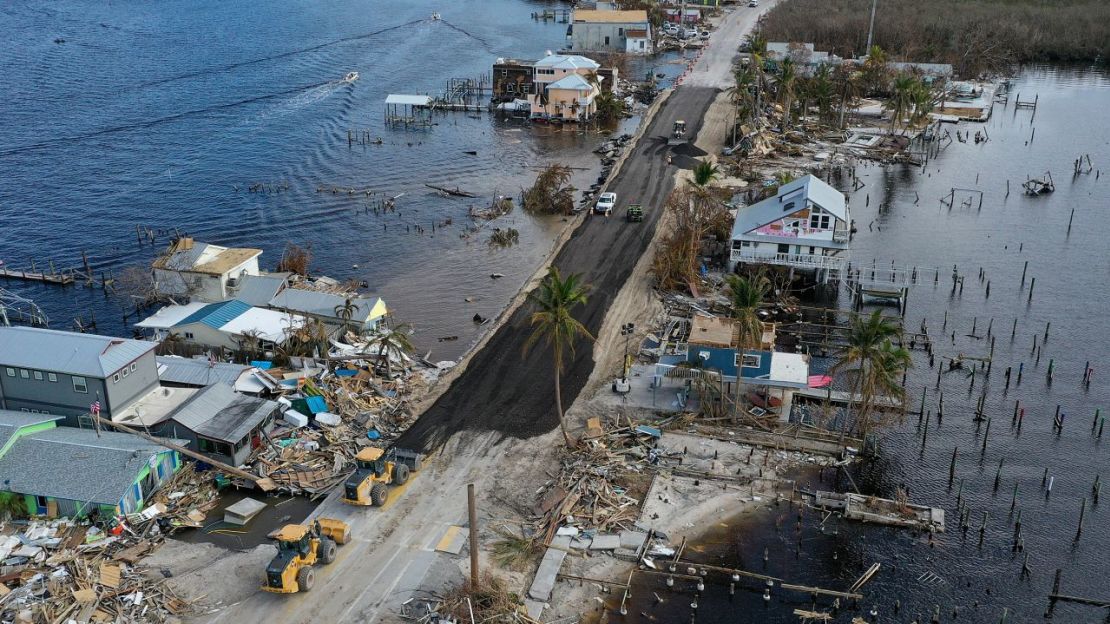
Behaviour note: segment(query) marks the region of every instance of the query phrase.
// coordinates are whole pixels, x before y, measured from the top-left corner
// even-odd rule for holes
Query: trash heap
[[[542,535],[545,546],[557,535],[568,535],[578,539],[591,539],[598,535],[625,530],[640,530],[635,524],[654,472],[653,467],[669,457],[655,446],[662,434],[661,429],[627,420],[626,425],[604,430],[599,417],[587,420],[587,434],[580,444],[564,456],[558,478],[550,482],[540,491],[534,513],[537,520],[537,534]]]
[[[192,464],[187,464],[151,498],[153,502],[140,513],[128,514],[103,522],[63,518],[47,520],[12,520],[0,525],[0,621],[20,624],[133,622],[154,623],[173,621],[190,610],[190,603],[174,594],[161,578],[142,573],[137,567],[138,562],[162,543],[166,535],[180,528],[201,526],[209,510],[217,505],[216,492],[210,478],[194,471]]]
[[[400,374],[390,379],[375,376],[363,361],[353,360],[334,368],[304,361],[299,369],[291,371],[271,370],[270,376],[279,380],[279,401],[282,416],[266,441],[253,452],[247,463],[249,472],[272,480],[279,491],[319,498],[342,482],[354,469],[354,456],[365,446],[388,447],[414,420],[406,397],[422,382],[403,361]]]

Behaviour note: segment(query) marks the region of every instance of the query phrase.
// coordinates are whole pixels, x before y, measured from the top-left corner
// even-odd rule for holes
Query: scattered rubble
[[[207,512],[217,505],[217,496],[212,482],[187,464],[158,492],[153,495],[149,506],[139,513],[125,515],[110,523],[71,520],[66,518],[47,520],[12,520],[0,525],[0,621],[24,624],[41,624],[57,622],[169,622],[190,611],[191,603],[170,590],[161,577],[154,577],[139,570],[137,564],[163,541],[166,535],[181,528],[202,526]]]

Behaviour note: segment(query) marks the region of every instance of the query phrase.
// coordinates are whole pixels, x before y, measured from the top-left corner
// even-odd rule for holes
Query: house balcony
[[[839,226],[834,229],[832,238],[833,242],[840,243],[848,243],[850,238],[850,229],[845,225],[843,226]]]
[[[838,255],[834,256],[811,254],[780,253],[765,251],[759,251],[748,248],[732,249],[731,256],[732,263],[742,263],[765,264],[803,269],[821,269],[836,272],[842,271],[847,263],[846,258]]]

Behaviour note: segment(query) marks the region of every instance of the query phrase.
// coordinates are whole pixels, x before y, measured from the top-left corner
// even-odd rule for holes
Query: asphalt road
[[[618,203],[612,217],[591,216],[581,223],[552,262],[564,275],[578,273],[591,288],[588,303],[575,309],[575,315],[595,336],[612,301],[652,239],[665,202],[674,185],[676,166],[667,164],[667,139],[675,120],[686,120],[691,143],[707,108],[718,93],[716,88],[680,86],[660,109],[607,189],[618,194]],[[527,438],[545,433],[559,426],[554,399],[554,371],[550,350],[539,344],[525,355],[522,349],[531,332],[528,303],[517,309],[480,351],[474,354],[466,370],[396,443],[402,447],[428,450],[439,446],[457,432],[494,432],[504,437]],[[591,345],[583,339],[575,349],[575,357],[567,361],[561,385],[563,404],[569,408],[588,379],[594,366]],[[628,203],[639,203],[645,207],[645,220],[640,223],[627,223],[623,216]]]
[[[340,550],[338,561],[318,571],[317,588],[308,593],[283,596],[255,591],[233,603],[188,619],[209,624],[239,623],[314,624],[321,622],[362,622],[368,624],[399,621],[399,605],[425,588],[442,586],[444,579],[459,577],[459,557],[436,553],[436,546],[452,527],[466,524],[466,483],[476,483],[480,493],[494,491],[502,478],[512,480],[515,476],[502,460],[510,457],[509,467],[529,471],[528,442],[515,441],[551,431],[558,426],[554,403],[554,382],[550,354],[539,346],[523,358],[522,346],[530,331],[527,306],[520,308],[495,333],[443,396],[420,417],[398,445],[419,448],[445,447],[417,477],[392,492],[385,508],[353,507],[340,502],[338,489],[313,514],[350,521],[354,540]],[[578,227],[553,261],[565,273],[579,273],[594,288],[588,304],[577,309],[576,317],[596,334],[611,304],[653,237],[666,197],[673,188],[676,166],[667,164],[666,138],[675,119],[686,120],[691,142],[720,87],[728,85],[731,58],[741,36],[751,28],[759,14],[775,4],[769,0],[759,9],[740,8],[729,15],[683,87],[679,87],[659,110],[608,189],[618,194],[618,207],[612,218],[590,217]],[[567,368],[562,385],[564,406],[571,406],[593,370],[591,345],[582,343]],[[645,206],[645,221],[631,225],[622,219],[628,202]],[[244,575],[261,579],[259,566],[243,561],[239,567]],[[687,156],[673,162],[691,162]]]

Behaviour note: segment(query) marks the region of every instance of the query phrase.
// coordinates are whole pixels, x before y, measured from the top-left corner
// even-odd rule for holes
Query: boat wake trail
[[[408,22],[368,33],[341,38],[316,45],[256,59],[238,62],[191,72],[138,84],[135,88],[141,88],[165,84],[186,79],[221,73],[248,66],[279,59],[287,58],[315,51],[339,44],[370,38],[385,33],[421,23],[428,20],[421,19]]]
[[[479,42],[485,47],[487,51],[492,51],[492,48],[488,41],[460,27],[456,26],[445,20],[440,18],[436,21],[439,21],[450,28],[459,32]]]
[[[294,106],[297,107],[318,100],[339,88],[343,84],[335,81],[329,81],[295,88],[274,93],[266,94],[240,100],[177,113],[163,117],[106,128],[82,134],[45,140],[32,144],[4,149],[0,149],[0,156],[7,156],[74,142],[135,129],[148,128],[194,116],[230,109],[249,104],[273,99],[295,94],[306,94],[310,96]]]

